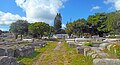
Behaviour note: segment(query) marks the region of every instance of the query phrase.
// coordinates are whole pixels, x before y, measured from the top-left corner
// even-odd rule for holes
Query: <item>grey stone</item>
[[[7,50],[6,48],[6,54],[5,55],[10,57],[14,57],[14,50],[12,48],[8,48]]]
[[[93,61],[93,65],[120,65],[120,60],[118,59],[108,59],[102,58],[104,59],[94,59]]]
[[[17,62],[16,58],[12,57],[4,56],[0,56],[0,65],[20,65],[20,63]],[[21,64],[21,65],[22,65],[23,64]]]
[[[107,46],[111,43],[103,43],[98,46],[104,49],[108,47]]]
[[[69,43],[69,47],[71,48],[75,47],[75,43]]]
[[[35,48],[30,46],[26,46],[22,47],[17,47],[15,50],[15,57],[22,56],[27,56],[31,55],[34,51]]]
[[[87,46],[83,46],[81,47],[77,47],[77,49],[78,53],[83,54],[84,54],[84,49],[86,48],[90,48]]]
[[[0,49],[0,56],[5,56],[5,49],[1,48]]]

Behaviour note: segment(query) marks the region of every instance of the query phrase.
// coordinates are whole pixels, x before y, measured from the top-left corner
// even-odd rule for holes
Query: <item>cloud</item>
[[[17,14],[14,15],[14,14],[7,12],[7,13],[0,11],[0,24],[12,24],[10,23],[14,22],[19,19],[25,19],[25,17],[22,17]]]
[[[117,10],[120,10],[120,0],[105,0],[104,3],[106,4],[110,4],[110,3],[114,5],[111,7],[113,7]]]
[[[10,23],[17,21],[15,20],[21,19],[26,20],[31,23],[38,22],[45,22],[51,24],[53,23],[54,18],[59,11],[60,9],[64,7],[63,3],[64,4],[67,0],[15,0],[16,5],[23,9],[23,10],[26,14],[26,16],[22,17],[21,16],[17,14],[13,14],[9,12],[4,12],[0,11],[0,24],[12,24]]]
[[[93,8],[89,11],[93,12],[91,11],[96,10],[100,9],[100,6],[96,6],[92,7]]]
[[[52,23],[52,21],[61,8],[65,7],[63,5],[63,3],[67,0],[17,0],[15,1],[17,5],[23,9],[25,11],[27,20],[31,22],[34,22],[39,21],[43,22],[43,21],[47,23]]]
[[[62,29],[65,29],[66,27],[66,25],[64,24],[62,24]]]

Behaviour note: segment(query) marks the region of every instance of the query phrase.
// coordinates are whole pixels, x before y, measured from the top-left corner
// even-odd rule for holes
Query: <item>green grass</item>
[[[82,54],[78,54],[76,50],[76,48],[72,48],[68,47],[67,43],[64,41],[64,46],[66,47],[66,51],[67,50],[69,55],[67,56],[71,58],[68,59],[72,61],[70,61],[71,63],[71,65],[92,65],[92,63],[93,59],[90,57],[84,57],[84,55]]]
[[[42,48],[36,48],[34,53],[33,53],[29,56],[22,57],[18,57],[17,60],[20,61],[26,65],[31,65],[35,60],[39,58],[42,54],[43,53],[48,49],[51,49],[55,47],[57,45],[53,43],[56,43],[54,42],[48,42],[49,44]]]
[[[16,59],[22,62],[26,65],[31,65],[33,62],[38,64],[39,65],[51,65],[49,64],[54,65],[54,64],[59,65],[92,65],[92,63],[93,59],[89,57],[84,57],[84,55],[82,54],[78,54],[75,47],[74,48],[70,48],[64,40],[63,41],[59,50],[55,51],[54,50],[55,46],[56,47],[57,42],[49,42],[48,46],[47,44],[46,47],[42,48],[36,48],[35,52],[30,56],[26,57],[20,57]],[[42,57],[44,58],[41,58]]]

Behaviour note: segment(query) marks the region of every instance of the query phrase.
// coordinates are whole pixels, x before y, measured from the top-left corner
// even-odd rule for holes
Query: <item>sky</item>
[[[62,27],[64,28],[66,23],[72,21],[77,20],[75,19],[83,18],[88,19],[86,18],[90,15],[92,15],[99,12],[112,12],[118,10],[120,10],[120,0],[0,0],[0,29],[4,31],[8,31],[9,29],[10,24],[14,22],[19,19],[26,20],[30,23],[39,22],[43,22],[47,23],[51,25],[53,25],[54,21],[54,19],[57,13],[61,13],[62,17]]]

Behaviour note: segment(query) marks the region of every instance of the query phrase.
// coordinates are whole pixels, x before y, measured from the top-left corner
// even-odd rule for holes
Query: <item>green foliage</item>
[[[86,42],[82,45],[85,46],[92,46],[92,42],[88,41],[90,42]]]
[[[12,23],[10,27],[10,31],[16,35],[17,36],[18,34],[21,35],[21,39],[22,39],[22,35],[28,33],[28,27],[29,23],[25,20],[17,20],[16,22]],[[16,38],[17,38],[18,37],[16,37]]]
[[[2,30],[0,30],[0,36],[2,34]]]
[[[45,32],[48,34],[50,30],[49,24],[47,24],[43,22],[36,22],[29,25],[29,30],[33,36],[34,37],[40,37],[38,36],[43,37],[41,36],[45,35]]]
[[[112,44],[112,46],[110,48],[110,52],[117,56],[119,59],[120,57],[120,44],[119,43],[117,44]]]
[[[54,26],[55,34],[56,34],[61,30],[62,26],[62,17],[60,13],[57,13],[57,14],[54,20]]]
[[[37,59],[49,48],[50,51],[51,49],[55,48],[56,44],[55,43],[57,42],[51,42],[53,43],[49,42],[48,41],[49,44],[43,48],[36,48],[35,51],[36,52],[34,52],[29,56],[22,57],[18,57],[17,60],[22,62],[26,65],[30,65]]]
[[[87,21],[86,20],[82,18],[83,19],[79,19],[73,22],[71,22],[67,24],[66,25],[66,30],[65,28],[66,33],[70,35],[73,34],[80,36],[84,34],[83,33],[89,32],[88,31]]]

